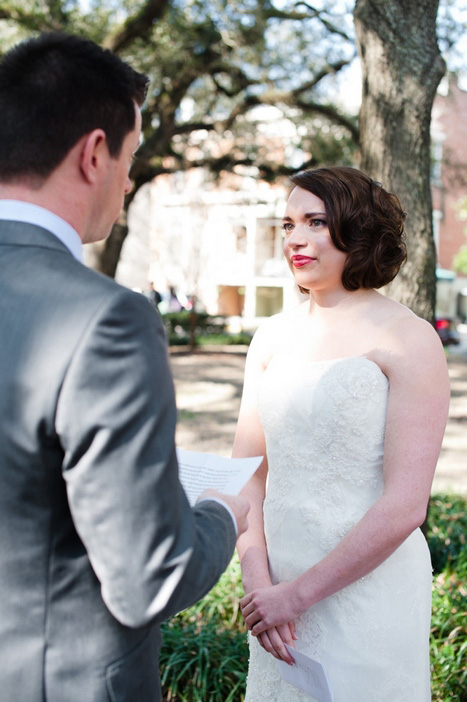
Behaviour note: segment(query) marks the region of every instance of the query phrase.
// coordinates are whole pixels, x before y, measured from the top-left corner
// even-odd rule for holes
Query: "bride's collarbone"
[[[295,359],[302,361],[307,361],[311,363],[336,359],[363,357],[371,359],[373,355],[373,349],[366,347],[352,347],[348,345],[336,346],[309,346],[296,344],[294,345],[282,345],[276,349],[275,355],[281,356],[290,359],[291,363]]]
[[[302,329],[302,333],[296,331],[292,334],[283,334],[277,339],[276,350],[279,353],[312,361],[346,357],[365,356],[371,356],[375,346],[371,337],[361,334],[353,336],[349,333],[323,335],[312,335]]]

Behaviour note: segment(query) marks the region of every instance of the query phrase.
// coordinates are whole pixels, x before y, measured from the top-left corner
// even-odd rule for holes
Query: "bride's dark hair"
[[[377,182],[357,169],[348,167],[329,167],[303,171],[293,176],[290,180],[293,186],[297,186],[312,193],[322,200],[325,206],[329,231],[333,242],[336,248],[348,254],[342,276],[342,282],[345,288],[352,291],[361,288],[379,288],[391,282],[407,259],[405,240],[404,223],[406,215],[397,196],[388,192]],[[301,292],[309,292],[301,288]]]

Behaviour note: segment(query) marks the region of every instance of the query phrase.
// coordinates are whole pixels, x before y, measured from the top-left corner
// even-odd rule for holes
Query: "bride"
[[[285,643],[321,662],[329,679],[335,702],[430,702],[429,637],[431,606],[431,564],[427,545],[419,527],[423,523],[447,417],[450,385],[442,345],[430,324],[376,290],[392,281],[405,259],[404,215],[398,198],[355,168],[334,167],[306,171],[294,176],[284,218],[284,254],[297,283],[310,298],[291,312],[272,316],[258,330],[248,352],[243,395],[233,456],[266,455],[262,465],[243,491],[251,505],[248,530],[238,541],[245,595],[240,604],[250,636],[250,662],[245,702],[297,702],[311,699],[281,679],[274,658],[294,664]]]

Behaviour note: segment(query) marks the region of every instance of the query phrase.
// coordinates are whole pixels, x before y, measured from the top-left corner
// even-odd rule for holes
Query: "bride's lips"
[[[304,256],[299,255],[295,255],[291,257],[291,259],[293,266],[299,268],[304,266],[316,260],[315,258]]]

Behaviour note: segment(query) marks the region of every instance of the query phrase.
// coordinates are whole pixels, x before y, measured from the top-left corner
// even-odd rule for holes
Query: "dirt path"
[[[241,397],[245,357],[244,350],[231,350],[224,352],[201,351],[191,354],[174,350],[170,355],[176,388],[179,417],[177,432],[177,444],[182,448],[216,453],[223,456],[230,456]],[[467,495],[467,355],[452,355],[447,356],[451,381],[451,398],[450,415],[432,492],[452,492]]]

